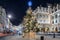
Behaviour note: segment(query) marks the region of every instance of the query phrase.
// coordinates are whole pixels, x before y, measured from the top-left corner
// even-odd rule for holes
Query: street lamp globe
[[[9,13],[8,18],[12,18],[12,17]]]

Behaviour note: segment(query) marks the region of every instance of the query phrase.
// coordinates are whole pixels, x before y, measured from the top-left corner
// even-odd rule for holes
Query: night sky
[[[0,0],[0,5],[7,10],[6,11],[7,14],[11,14],[13,17],[13,18],[9,20],[14,24],[12,25],[19,25],[21,23],[24,16],[25,15],[27,14],[25,13],[29,6],[28,7],[28,2],[31,1],[32,1],[32,9],[34,9],[38,6],[42,5],[43,6],[47,6],[47,3],[53,4],[60,3],[60,0]]]

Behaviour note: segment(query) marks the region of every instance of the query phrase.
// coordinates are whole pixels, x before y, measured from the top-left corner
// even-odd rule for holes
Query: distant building
[[[7,18],[5,9],[4,8],[3,9],[1,5],[0,8],[0,29],[4,30],[2,29],[7,26],[7,19],[5,18]]]
[[[11,22],[8,22],[8,18],[7,18],[7,15],[5,9],[2,6],[0,6],[0,32],[3,32],[5,30],[5,28],[9,27],[9,25],[11,26],[12,24]],[[8,25],[8,24],[10,24]]]

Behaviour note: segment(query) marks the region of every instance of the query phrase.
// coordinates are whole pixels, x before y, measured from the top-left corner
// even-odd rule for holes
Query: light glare
[[[28,3],[28,6],[32,6],[32,2],[30,0]]]

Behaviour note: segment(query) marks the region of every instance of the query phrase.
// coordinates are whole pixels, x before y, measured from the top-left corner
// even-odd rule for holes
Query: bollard
[[[55,38],[55,32],[53,35],[53,38]]]
[[[40,40],[44,40],[44,35],[43,37],[42,35]]]

